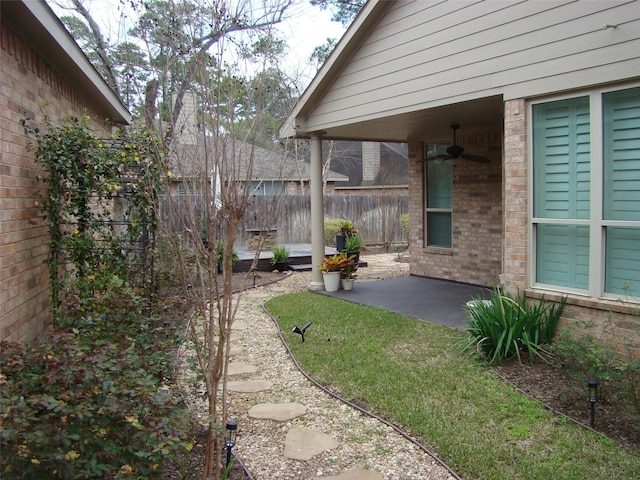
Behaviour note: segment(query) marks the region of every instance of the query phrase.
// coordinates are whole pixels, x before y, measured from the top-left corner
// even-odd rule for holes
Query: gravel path
[[[279,338],[277,328],[272,320],[263,310],[264,303],[269,299],[285,293],[305,290],[311,281],[311,272],[293,272],[280,282],[246,291],[242,294],[231,343],[237,350],[231,361],[235,364],[246,364],[256,367],[255,373],[234,377],[229,380],[265,380],[272,383],[272,389],[256,393],[228,392],[229,418],[236,420],[239,426],[237,443],[234,451],[242,460],[255,480],[337,478],[346,472],[351,472],[351,478],[362,478],[365,473],[357,474],[355,468],[375,472],[371,478],[397,479],[446,480],[452,478],[448,471],[427,454],[382,422],[369,417],[331,397],[308,381],[293,364]],[[290,429],[303,427],[330,435],[338,441],[338,447],[315,456],[307,461],[292,460],[283,456],[285,438]],[[396,262],[396,253],[363,256],[370,266],[358,270],[358,282],[403,276],[408,274],[408,262]],[[282,422],[251,418],[248,414],[250,408],[256,404],[293,402],[306,406],[306,413],[294,419]]]

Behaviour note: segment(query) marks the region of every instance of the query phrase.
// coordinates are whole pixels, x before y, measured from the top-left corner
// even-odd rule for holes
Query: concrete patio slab
[[[281,422],[293,419],[305,414],[307,410],[306,406],[296,403],[288,403],[278,404],[268,403],[266,404],[258,404],[250,408],[248,413],[251,418],[260,419],[268,419]]]
[[[304,461],[308,461],[315,456],[338,447],[338,441],[329,435],[303,427],[299,427],[289,430],[286,436],[284,447],[284,455],[286,458]]]

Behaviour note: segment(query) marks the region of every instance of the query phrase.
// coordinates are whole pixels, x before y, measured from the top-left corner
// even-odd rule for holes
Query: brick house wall
[[[459,142],[468,151],[491,158],[492,162],[487,164],[464,161],[454,167],[453,174],[453,244],[452,249],[425,247],[424,202],[423,144],[419,142],[409,142],[409,193],[411,265],[411,274],[487,286],[497,285],[502,271],[502,240],[503,226],[501,140],[500,132],[488,132],[459,137]]]
[[[23,118],[32,119],[35,124],[41,126],[45,114],[53,123],[68,115],[97,117],[97,113],[86,99],[31,48],[3,21],[0,25],[0,141],[2,151],[0,161],[0,239],[0,258],[1,266],[0,287],[0,340],[17,341],[34,337],[42,333],[50,322],[49,311],[48,270],[46,265],[48,234],[40,215],[37,195],[44,185],[36,179],[42,172],[28,149],[30,139],[26,136],[20,123]],[[99,134],[108,134],[101,122],[92,119],[90,123]]]

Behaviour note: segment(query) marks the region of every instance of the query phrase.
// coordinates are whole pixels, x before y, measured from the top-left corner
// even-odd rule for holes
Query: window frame
[[[453,224],[454,219],[453,206],[453,196],[454,192],[453,183],[453,165],[442,159],[444,164],[449,166],[451,180],[449,185],[451,198],[451,205],[449,208],[435,207],[429,207],[428,197],[429,193],[428,184],[428,168],[427,153],[432,146],[438,154],[445,153],[450,144],[426,144],[422,147],[424,148],[423,177],[423,224],[424,228],[423,243],[423,248],[432,250],[449,251],[453,249]],[[449,246],[441,245],[429,244],[429,213],[448,213],[450,217]]]
[[[545,97],[529,101],[527,111],[527,135],[530,140],[527,147],[529,188],[528,189],[528,233],[529,243],[528,282],[532,287],[559,292],[609,300],[620,300],[620,294],[605,292],[606,246],[607,227],[623,227],[640,228],[640,221],[605,220],[603,216],[604,202],[604,116],[603,95],[608,93],[640,87],[640,81],[629,84],[603,87],[561,95]],[[590,207],[589,218],[585,220],[534,217],[534,134],[533,115],[534,105],[575,98],[582,96],[589,97],[590,153]],[[553,225],[580,225],[589,227],[589,280],[587,289],[582,289],[537,282],[537,258],[536,229],[538,224]],[[626,300],[640,302],[635,296]]]

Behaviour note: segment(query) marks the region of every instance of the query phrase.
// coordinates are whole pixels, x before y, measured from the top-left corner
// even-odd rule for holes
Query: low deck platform
[[[312,244],[298,243],[296,244],[284,244],[290,251],[289,261],[291,270],[298,271],[309,271],[313,268],[312,261]],[[246,247],[240,247],[238,250],[239,261],[234,265],[234,272],[245,272],[249,271],[256,256],[256,252],[250,250]],[[271,248],[260,252],[259,258],[256,267],[256,271],[269,271],[274,270],[271,261],[272,255]],[[335,247],[325,247],[325,256],[333,255],[339,253]],[[358,267],[367,267],[367,262],[359,261]]]

